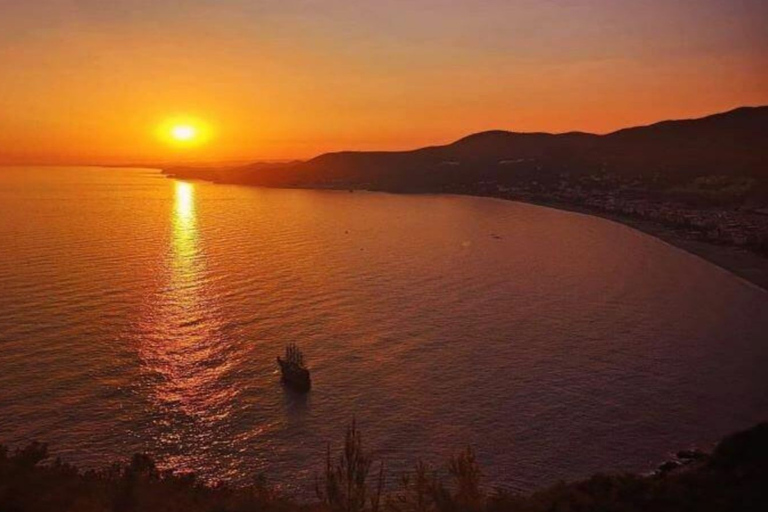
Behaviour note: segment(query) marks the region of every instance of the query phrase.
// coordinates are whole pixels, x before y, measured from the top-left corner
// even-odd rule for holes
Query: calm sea
[[[207,478],[246,482],[263,472],[270,481],[300,493],[311,493],[314,472],[320,470],[327,441],[338,447],[346,424],[356,415],[367,445],[395,474],[421,459],[437,464],[468,444],[475,447],[489,484],[521,490],[602,470],[648,470],[679,448],[711,443],[722,435],[768,417],[768,295],[704,261],[622,225],[587,216],[511,202],[465,197],[261,189],[173,181],[152,170],[83,168],[0,168],[0,442],[16,446],[35,439],[50,442],[53,452],[81,465],[99,467],[141,450],[155,456],[162,466],[195,471]],[[303,347],[313,372],[314,390],[304,399],[281,388],[274,358],[292,341]]]

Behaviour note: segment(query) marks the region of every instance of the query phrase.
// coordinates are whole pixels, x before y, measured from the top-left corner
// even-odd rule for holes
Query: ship
[[[296,344],[291,344],[286,347],[284,358],[277,356],[277,361],[281,371],[283,383],[292,390],[303,393],[308,392],[311,388],[311,382],[310,373],[305,364],[303,354]]]

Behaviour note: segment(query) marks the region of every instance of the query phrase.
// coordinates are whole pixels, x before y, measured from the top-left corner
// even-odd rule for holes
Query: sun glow
[[[175,140],[182,141],[189,141],[194,139],[197,135],[197,130],[194,126],[186,125],[176,125],[171,130],[171,135]]]
[[[158,127],[158,137],[164,142],[180,149],[189,148],[199,146],[207,142],[211,137],[211,129],[207,124],[197,119],[185,117],[179,118],[168,119]]]

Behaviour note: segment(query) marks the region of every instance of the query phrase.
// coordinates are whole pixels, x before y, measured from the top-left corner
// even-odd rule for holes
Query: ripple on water
[[[520,490],[601,470],[644,470],[677,448],[710,441],[762,418],[768,407],[768,384],[762,374],[768,360],[766,295],[705,262],[637,232],[604,220],[515,203],[476,198],[258,189],[174,182],[147,170],[63,169],[0,169],[0,441],[16,445],[36,438],[52,442],[54,451],[77,463],[100,467],[139,450],[149,452],[165,467],[193,470],[207,478],[248,481],[263,471],[276,483],[309,494],[327,442],[338,443],[349,419],[356,414],[368,445],[394,472],[409,468],[418,457],[437,464],[466,444],[474,445],[491,484]],[[291,395],[279,385],[273,358],[291,341],[303,346],[313,369],[314,390],[306,397]]]

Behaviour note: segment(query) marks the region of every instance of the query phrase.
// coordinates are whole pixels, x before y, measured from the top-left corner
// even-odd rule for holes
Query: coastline
[[[743,248],[732,246],[714,244],[689,237],[680,231],[651,221],[634,218],[561,202],[537,200],[526,197],[512,197],[490,194],[476,194],[446,191],[442,192],[399,192],[383,190],[353,189],[363,191],[395,194],[422,195],[451,195],[475,197],[517,202],[598,217],[627,226],[654,237],[670,245],[702,259],[730,273],[746,283],[768,294],[768,259]],[[168,178],[174,179],[209,182],[215,184],[260,187],[244,182],[209,179],[198,177],[188,177],[161,169],[161,173]],[[265,188],[289,188],[311,190],[352,190],[345,187],[334,188],[314,187],[261,187]]]
[[[714,244],[690,238],[675,230],[657,223],[565,204],[521,199],[509,199],[500,197],[496,199],[513,201],[598,217],[621,224],[656,238],[667,244],[696,256],[732,274],[741,280],[765,293],[768,293],[768,259],[742,248],[731,246]],[[496,197],[494,196],[473,196],[477,197]]]

